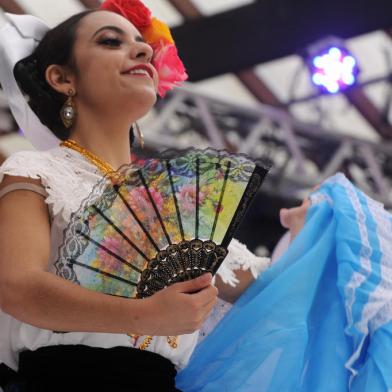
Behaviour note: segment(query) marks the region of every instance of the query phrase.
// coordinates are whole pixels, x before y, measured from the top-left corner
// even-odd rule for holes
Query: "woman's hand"
[[[211,285],[212,276],[208,273],[189,281],[174,284],[158,292],[149,298],[141,300],[146,306],[143,319],[140,323],[138,334],[149,335],[178,335],[191,333],[200,328],[208,316],[216,302],[218,292],[217,288]]]

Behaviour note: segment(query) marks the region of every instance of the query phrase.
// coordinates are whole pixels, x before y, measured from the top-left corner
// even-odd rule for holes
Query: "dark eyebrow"
[[[105,30],[111,30],[121,35],[125,35],[125,31],[120,28],[116,26],[103,26],[96,31],[93,36],[92,39],[102,31]],[[139,35],[135,37],[135,41],[140,42],[146,42],[142,36]]]
[[[106,30],[111,30],[116,32],[120,34],[120,35],[124,35],[125,33],[121,28],[114,26],[104,26],[100,28],[94,33],[93,38],[101,32],[101,31]]]

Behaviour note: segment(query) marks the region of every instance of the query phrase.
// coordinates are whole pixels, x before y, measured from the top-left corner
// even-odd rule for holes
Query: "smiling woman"
[[[157,93],[161,96],[187,78],[186,73],[167,26],[153,17],[139,0],[108,0],[103,3],[101,10],[79,13],[51,30],[35,17],[7,15],[10,23],[0,32],[0,81],[10,99],[10,106],[20,126],[35,146],[44,151],[19,152],[13,155],[0,167],[0,307],[0,361],[17,371],[29,391],[175,391],[175,370],[185,366],[197,342],[198,332],[216,302],[217,292],[210,274],[185,282],[174,284],[143,300],[111,296],[76,285],[57,275],[54,266],[65,229],[72,215],[105,175],[115,175],[115,169],[131,161],[129,141],[131,125],[148,112],[156,102]],[[228,272],[233,264],[238,267],[255,264],[267,264],[233,241],[223,267]],[[253,270],[245,277],[248,285],[257,274]],[[230,274],[221,274],[224,283]]]
[[[2,62],[10,61],[2,69],[2,84],[11,96],[18,92],[12,81],[12,73],[5,72],[16,63],[13,72],[20,88],[28,98],[28,107],[21,101],[12,108],[21,127],[25,120],[22,113],[27,113],[28,122],[37,116],[39,120],[30,135],[33,142],[37,142],[46,131],[53,132],[56,141],[47,151],[17,153],[5,162],[0,171],[0,218],[2,223],[0,231],[0,304],[5,313],[0,313],[0,361],[19,371],[19,375],[27,382],[29,391],[86,390],[86,385],[97,390],[136,390],[155,389],[174,391],[175,366],[184,366],[198,337],[196,331],[207,316],[215,302],[217,291],[211,284],[211,277],[207,276],[173,286],[144,301],[113,297],[84,289],[53,274],[53,261],[65,226],[70,216],[104,174],[130,161],[129,133],[131,124],[148,112],[155,103],[158,90],[163,94],[174,84],[159,87],[158,71],[153,64],[153,54],[166,46],[164,39],[154,50],[134,25],[122,15],[106,10],[84,12],[74,16],[55,28],[42,34],[37,47],[20,59],[10,58],[15,52],[7,49],[7,45],[17,46],[14,35],[23,30],[43,33],[43,23],[29,16],[9,16],[11,22],[2,32]],[[72,374],[58,385],[57,369],[67,368],[73,362]],[[154,377],[128,378],[129,365],[140,375],[147,371]],[[172,348],[166,336],[187,334]],[[146,350],[140,350],[145,335],[164,335],[143,346]],[[91,380],[85,371],[108,375],[107,379]],[[19,37],[20,50],[32,41]],[[130,333],[138,334],[140,339],[131,339]],[[114,374],[124,375],[114,383]],[[146,38],[151,40],[155,36],[149,31]]]

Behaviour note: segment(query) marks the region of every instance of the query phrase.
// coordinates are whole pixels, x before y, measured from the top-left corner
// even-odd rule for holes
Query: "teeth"
[[[132,70],[128,73],[131,74],[141,74],[149,76],[149,75],[148,71],[147,71],[143,69],[134,69],[136,70]]]

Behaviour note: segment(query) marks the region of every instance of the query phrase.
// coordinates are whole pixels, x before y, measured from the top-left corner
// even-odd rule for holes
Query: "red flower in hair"
[[[143,30],[151,25],[151,18],[152,18],[150,10],[139,0],[105,0],[100,7],[101,9],[114,12],[123,16],[127,19],[139,30]]]

